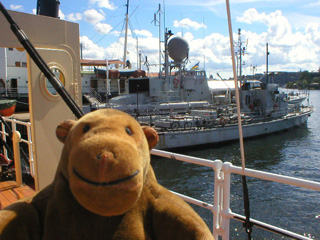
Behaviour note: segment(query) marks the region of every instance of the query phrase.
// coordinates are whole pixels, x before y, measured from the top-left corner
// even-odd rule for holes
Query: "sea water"
[[[320,182],[320,91],[310,91],[310,103],[315,107],[315,111],[308,120],[307,124],[292,129],[244,141],[246,167],[253,169]],[[254,178],[247,178],[249,193],[251,218],[270,224],[316,239],[320,239],[320,192],[308,190]],[[157,177],[160,183],[171,190],[213,204],[214,173],[210,168],[182,162],[153,156],[152,163]],[[239,142],[213,145],[198,148],[178,150],[179,153],[214,160],[218,159],[230,162],[234,165],[241,166]],[[233,212],[244,215],[242,187],[241,177],[237,175],[232,175],[230,208]],[[247,239],[246,234],[241,222],[231,220],[230,231],[230,239]],[[289,239],[258,228],[253,226],[252,239]],[[212,230],[213,214],[208,210],[192,205],[196,211],[200,214]]]

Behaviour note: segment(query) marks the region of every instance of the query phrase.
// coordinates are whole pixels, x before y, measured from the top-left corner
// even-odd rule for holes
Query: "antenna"
[[[158,10],[155,14],[154,12],[154,20],[150,23],[152,23],[156,24],[154,25],[159,27],[159,76],[161,76],[161,16],[162,12],[161,10],[161,6],[159,3]],[[158,19],[157,17],[158,14]]]
[[[237,49],[238,47],[238,52],[235,52],[235,53],[237,60],[237,74],[239,77],[241,83],[242,81],[242,65],[245,65],[245,62],[242,62],[242,57],[246,54],[246,48],[248,43],[248,39],[246,42],[246,47],[242,47],[243,41],[242,43],[241,36],[241,30],[239,27],[238,32],[238,42],[236,44]]]
[[[257,67],[257,66],[258,65],[254,64],[249,65],[252,67],[252,75],[254,76],[255,75],[255,71]]]
[[[124,50],[123,63],[124,61],[123,68],[125,68],[126,64],[127,47],[127,42],[128,26],[128,21],[129,17],[128,16],[129,4],[129,0],[127,0],[127,4],[125,5],[127,9],[126,10],[125,27],[126,25],[125,30],[125,35]]]
[[[184,37],[183,28],[182,24],[181,27],[182,37]],[[181,21],[182,19],[182,12],[181,14]]]
[[[270,53],[268,50],[268,43],[266,43],[266,84],[270,83],[269,82],[268,73],[268,56]]]
[[[205,34],[204,21],[204,15],[203,17],[203,33],[204,47],[203,45],[204,49],[204,70],[206,70],[206,54],[205,56],[206,52],[205,38]]]
[[[163,17],[164,21],[163,19],[164,25],[163,23],[164,28],[164,32],[166,32],[166,20],[165,7],[165,0],[163,0],[163,12],[164,16]]]

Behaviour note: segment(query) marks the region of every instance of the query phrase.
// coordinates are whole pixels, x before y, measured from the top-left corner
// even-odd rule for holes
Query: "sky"
[[[207,70],[207,74],[217,78],[217,72],[223,78],[228,78],[232,76],[232,66],[226,4],[225,0],[160,0],[129,0],[129,13],[127,58],[132,64],[133,68],[137,67],[138,55],[142,56],[142,67],[146,69],[148,65],[150,71],[155,72],[159,71],[159,32],[161,37],[161,48],[163,52],[164,28],[170,29],[175,36],[183,37],[189,43],[189,60],[187,65],[189,69],[199,61],[199,68]],[[239,52],[238,29],[241,29],[241,43],[245,50],[242,56],[243,74],[264,73],[266,69],[266,46],[268,42],[268,63],[268,71],[319,71],[320,65],[320,0],[230,0],[230,5],[235,51]],[[80,41],[82,45],[82,56],[86,59],[123,59],[124,51],[124,28],[127,0],[60,0],[59,17],[64,20],[78,23],[80,31]],[[37,0],[2,0],[3,5],[8,9],[32,14],[36,13]],[[162,54],[160,63],[164,62]],[[144,64],[146,58],[148,64]],[[156,15],[156,24],[154,20]]]

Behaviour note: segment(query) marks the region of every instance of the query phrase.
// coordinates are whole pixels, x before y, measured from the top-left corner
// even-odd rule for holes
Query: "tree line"
[[[315,89],[319,90],[320,88],[320,67],[318,72],[312,72],[304,71],[299,74],[299,79],[295,81],[289,82],[287,84],[287,88],[302,89]]]

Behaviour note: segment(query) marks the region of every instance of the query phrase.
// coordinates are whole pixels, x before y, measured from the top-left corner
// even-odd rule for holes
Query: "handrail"
[[[102,103],[102,98],[101,96],[97,91],[90,87],[86,87],[82,90],[86,90],[82,92],[84,93],[82,94],[87,94],[91,97],[95,99],[99,104]]]
[[[96,100],[97,98],[97,100],[100,104],[102,102],[102,98],[99,93],[92,88],[90,88],[90,95],[94,97]]]
[[[11,128],[14,133],[17,129],[17,125],[21,125],[26,127],[26,134],[25,138],[21,138],[21,140],[20,141],[28,145],[30,171],[32,176],[35,177],[35,162],[33,154],[33,150],[31,134],[31,123],[29,122],[20,121],[10,117],[3,117],[4,120],[11,123]],[[4,141],[6,142],[6,138],[9,137],[9,133],[7,132],[4,124],[2,122],[1,124],[0,133],[2,134],[3,140]],[[4,148],[4,156],[8,158],[8,153],[6,148]]]
[[[311,190],[319,191],[320,193],[320,183],[318,182],[311,181],[293,177],[271,173],[250,169],[246,169],[245,171],[245,175],[249,177],[252,177],[270,181],[281,183],[289,185],[303,188]],[[228,172],[236,174],[241,174],[241,170],[242,171],[240,167],[234,166],[230,163],[224,163],[223,167],[222,168],[224,172]]]
[[[229,239],[229,231],[230,219],[234,219],[238,221],[244,222],[246,217],[232,212],[230,208],[230,196],[231,174],[236,174],[243,175],[243,168],[235,166],[228,162],[223,163],[219,160],[210,160],[173,153],[161,150],[153,149],[150,153],[153,155],[200,165],[212,168],[215,172],[214,189],[214,205],[174,192],[172,192],[186,201],[209,210],[213,213],[213,234],[216,239],[220,236],[224,239]],[[281,183],[289,185],[317,191],[320,191],[320,182],[313,181],[271,173],[245,168],[244,172],[245,176]],[[255,226],[265,230],[295,239],[311,239],[309,238],[287,230],[250,218],[250,222]]]
[[[231,174],[238,174],[242,175],[243,172],[241,167],[234,166],[228,162],[222,163],[222,160],[211,160],[174,153],[161,150],[154,149],[150,152],[153,155],[190,163],[212,168],[215,173],[214,176],[214,195],[213,204],[202,201],[176,192],[172,192],[188,202],[209,210],[213,213],[213,234],[216,239],[220,236],[224,239],[229,239],[229,231],[230,219],[244,222],[246,217],[233,212],[230,208],[230,196]],[[260,171],[246,168],[244,172],[246,176],[280,183],[303,188],[318,191],[320,192],[320,182],[311,181],[298,178]],[[5,121],[11,122],[13,131],[16,131],[18,123],[27,127],[27,139],[22,139],[19,141],[28,144],[29,149],[30,169],[32,176],[35,177],[33,152],[32,150],[31,129],[31,124],[28,122],[19,121],[11,118],[5,117]],[[250,221],[253,225],[262,229],[295,239],[311,239],[309,238],[287,230],[250,218]],[[2,127],[0,131],[4,137],[9,136],[2,123]]]

